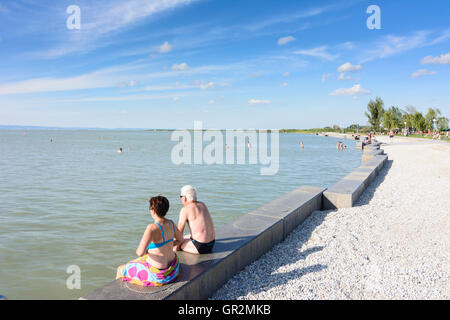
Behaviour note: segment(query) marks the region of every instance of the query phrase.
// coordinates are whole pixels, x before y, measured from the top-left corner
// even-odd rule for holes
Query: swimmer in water
[[[118,148],[120,149],[116,152],[119,154],[122,154],[123,151],[122,148]]]
[[[301,140],[300,146],[302,150],[304,149],[304,145],[302,141]]]
[[[251,148],[251,144],[249,140],[248,145],[249,150]]]

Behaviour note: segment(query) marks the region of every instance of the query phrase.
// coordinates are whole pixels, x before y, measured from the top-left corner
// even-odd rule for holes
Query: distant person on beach
[[[158,196],[150,198],[149,203],[150,214],[154,221],[154,223],[147,226],[136,252],[139,257],[117,268],[117,272],[116,279],[135,284],[149,287],[161,286],[175,281],[178,276],[180,271],[179,267],[180,265],[178,257],[173,249],[174,245],[174,240],[183,241],[183,235],[175,226],[174,221],[164,218],[169,208],[169,203],[168,199],[162,196]]]
[[[119,154],[122,154],[123,152],[122,148],[118,148],[120,149],[116,152]]]
[[[188,185],[181,188],[180,198],[183,204],[183,207],[180,212],[178,226],[178,230],[183,234],[186,223],[188,223],[191,234],[186,236],[182,242],[177,242],[173,250],[180,250],[195,254],[202,254],[211,252],[215,243],[215,233],[212,219],[207,207],[204,203],[197,201],[196,191],[194,187]]]
[[[389,133],[390,142],[392,143],[393,142],[394,134],[393,130],[391,129]]]
[[[304,145],[303,141],[301,141],[300,146],[302,150],[304,149]]]

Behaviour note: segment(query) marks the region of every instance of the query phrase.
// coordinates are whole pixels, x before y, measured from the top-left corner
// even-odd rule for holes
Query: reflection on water
[[[351,140],[345,142],[350,148],[344,152],[336,152],[337,139],[310,135],[280,134],[280,165],[278,174],[271,176],[260,176],[261,165],[174,165],[171,160],[171,150],[177,143],[170,140],[171,132],[137,131],[99,131],[33,130],[25,132],[16,130],[0,130],[0,293],[11,299],[68,299],[77,298],[113,280],[117,266],[133,258],[140,238],[147,224],[151,222],[148,212],[148,197],[161,194],[169,198],[170,204],[169,218],[176,220],[180,209],[179,189],[189,183],[197,188],[199,199],[208,205],[217,228],[302,185],[328,186],[337,181],[360,164],[361,154]],[[67,269],[70,265],[78,265],[81,270],[81,290],[66,289]],[[122,154],[116,153],[120,146],[124,149]],[[300,149],[300,141],[304,142],[304,150]]]

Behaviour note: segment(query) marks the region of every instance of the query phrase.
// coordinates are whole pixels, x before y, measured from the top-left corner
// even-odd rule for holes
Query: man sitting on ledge
[[[182,188],[180,196],[183,206],[180,212],[178,226],[178,230],[183,234],[186,223],[188,223],[191,234],[184,237],[184,239],[182,243],[177,242],[173,250],[180,250],[194,254],[203,254],[211,252],[215,243],[215,233],[212,219],[207,207],[204,203],[197,201],[196,190],[191,186],[187,185]]]

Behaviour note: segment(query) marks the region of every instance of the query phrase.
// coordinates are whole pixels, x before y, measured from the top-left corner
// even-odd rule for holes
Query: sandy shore
[[[389,156],[389,161],[379,175],[366,190],[353,208],[315,212],[283,242],[231,279],[211,298],[214,299],[450,299],[450,223],[450,143],[418,139],[395,137],[394,143],[381,146]],[[379,141],[389,142],[387,137],[379,137]]]

